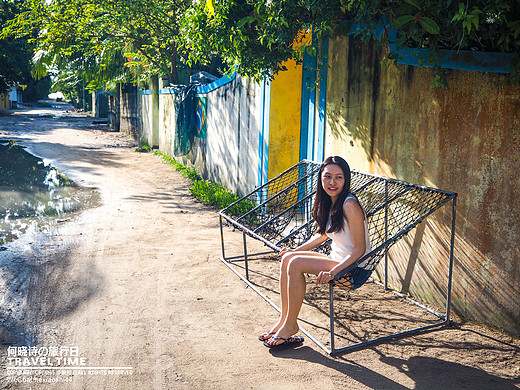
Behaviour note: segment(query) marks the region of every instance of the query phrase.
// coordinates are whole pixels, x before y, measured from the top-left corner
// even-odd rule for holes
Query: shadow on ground
[[[387,356],[378,350],[370,349],[379,353],[379,360],[383,363],[396,369],[410,378],[414,383],[413,388],[417,390],[478,389],[486,390],[493,389],[509,390],[518,389],[519,380],[511,380],[492,375],[483,370],[462,364],[436,358],[421,356],[413,356],[407,359],[401,359]],[[407,389],[410,388],[396,382],[384,375],[345,357],[340,357],[335,359],[327,357],[309,347],[304,347],[298,349],[274,352],[271,355],[281,358],[303,360],[331,368],[370,388],[394,390]]]

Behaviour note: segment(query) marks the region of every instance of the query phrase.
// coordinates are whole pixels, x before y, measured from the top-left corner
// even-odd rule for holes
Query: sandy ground
[[[271,353],[256,337],[276,320],[277,312],[222,263],[217,211],[199,204],[188,194],[189,183],[153,154],[135,152],[135,143],[123,135],[93,124],[93,119],[81,113],[65,112],[66,106],[45,110],[25,109],[0,119],[0,138],[19,139],[34,153],[49,160],[80,185],[96,188],[101,197],[101,204],[43,231],[31,230],[1,253],[2,299],[0,388],[17,389],[417,389],[514,389],[520,388],[520,342],[507,336],[455,318],[455,326],[354,351],[335,358],[330,357],[308,339],[301,348]],[[396,300],[370,282],[343,300],[340,332],[343,338],[377,334],[379,330],[428,321],[407,304]],[[40,357],[59,348],[81,358],[84,369],[54,371],[42,369],[27,376],[7,371],[10,360],[23,346],[36,347],[34,354]],[[320,302],[324,291],[310,287],[309,292],[311,299],[302,312],[302,324],[326,342],[327,315]],[[265,258],[252,263],[252,280],[276,303],[276,260]],[[231,253],[241,248],[241,235],[227,228],[225,234]],[[251,250],[264,248],[250,241]],[[45,360],[32,362],[41,367],[49,362]]]

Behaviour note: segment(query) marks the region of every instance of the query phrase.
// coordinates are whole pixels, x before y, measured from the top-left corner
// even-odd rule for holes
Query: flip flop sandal
[[[276,334],[276,332],[269,332],[265,333],[262,334],[265,334],[269,337],[263,338],[262,335],[259,335],[258,338],[260,341],[265,341],[271,338],[273,336],[270,336]]]
[[[279,350],[296,347],[302,345],[304,341],[304,338],[300,336],[293,336],[286,339],[287,338],[277,337],[272,337],[273,340],[284,340],[284,342],[276,345],[271,345],[264,341],[264,345],[272,350]]]

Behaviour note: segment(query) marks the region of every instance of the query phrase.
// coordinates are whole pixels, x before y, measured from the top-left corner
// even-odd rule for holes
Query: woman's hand
[[[294,249],[290,249],[290,248],[285,247],[280,250],[279,255],[281,257],[286,253],[291,252],[295,252],[295,250]]]
[[[335,276],[331,271],[321,271],[318,275],[316,282],[316,285],[329,283],[329,282],[333,280]]]

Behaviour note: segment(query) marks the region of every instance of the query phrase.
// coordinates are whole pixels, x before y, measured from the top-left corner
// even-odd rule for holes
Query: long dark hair
[[[350,168],[347,162],[342,158],[338,156],[329,156],[322,164],[319,171],[316,194],[312,208],[311,215],[316,222],[318,226],[317,232],[320,234],[338,232],[343,228],[344,219],[343,208],[344,201],[350,192],[351,174]],[[332,199],[325,191],[322,185],[322,175],[325,167],[332,164],[337,165],[343,170],[345,182],[341,192],[336,202],[332,206]],[[331,226],[327,232],[326,230],[327,223],[330,215],[331,221]]]

